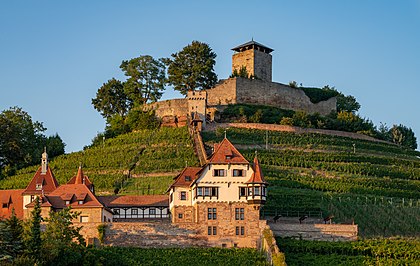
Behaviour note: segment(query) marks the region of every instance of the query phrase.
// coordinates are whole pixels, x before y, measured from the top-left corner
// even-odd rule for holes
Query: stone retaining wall
[[[299,239],[309,240],[328,241],[353,241],[357,240],[358,229],[358,225],[334,224],[296,224],[274,223],[268,223],[275,236],[282,237],[291,237]]]

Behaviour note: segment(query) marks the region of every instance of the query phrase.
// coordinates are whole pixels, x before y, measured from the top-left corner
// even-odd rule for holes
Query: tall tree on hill
[[[0,113],[0,169],[16,169],[37,163],[43,150],[44,146],[50,142],[54,142],[54,147],[59,148],[54,155],[59,155],[64,153],[64,147],[65,145],[59,137],[57,138],[58,135],[52,137],[52,139],[47,138],[43,133],[46,129],[41,122],[33,121],[29,114],[18,107],[13,107]]]
[[[92,99],[92,103],[95,109],[106,119],[107,119],[116,114],[123,116],[127,113],[132,103],[128,98],[124,90],[124,83],[114,78],[113,78],[102,85],[98,90],[95,98]]]
[[[165,88],[165,85],[167,81],[166,76],[166,67],[165,63],[166,59],[155,59],[151,56],[145,55],[128,60],[122,61],[121,68],[125,75],[129,77],[124,84],[124,91],[130,100],[131,99],[136,106],[142,105],[148,102],[157,102],[161,97]]]
[[[208,44],[197,41],[193,41],[192,43],[185,47],[179,52],[172,55],[172,60],[169,60],[168,75],[169,83],[173,85],[175,90],[180,91],[183,96],[187,94],[188,90],[205,89],[210,88],[216,84],[217,80],[217,76],[214,70],[215,61],[216,55],[209,46]]]

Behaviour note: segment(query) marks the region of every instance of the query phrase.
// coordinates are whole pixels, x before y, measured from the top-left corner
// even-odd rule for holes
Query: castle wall
[[[171,99],[173,100],[169,100],[161,101],[149,104],[146,108],[150,110],[151,109],[155,110],[158,117],[173,116],[182,117],[180,116],[185,116],[188,112],[188,103],[187,99]]]
[[[209,106],[226,105],[231,104],[235,104],[237,103],[236,98],[237,97],[236,92],[236,85],[234,81],[236,79],[225,79],[227,80],[223,80],[213,88],[207,90],[207,105]]]
[[[310,113],[318,113],[324,115],[329,114],[332,110],[336,110],[336,98],[334,97],[324,101],[315,104],[311,102],[308,96],[300,89],[287,86],[279,83],[267,82],[262,80],[239,78],[234,79],[228,79],[237,84],[236,85],[236,102],[239,103],[254,104],[269,105],[285,109],[289,109],[297,111],[301,110]]]

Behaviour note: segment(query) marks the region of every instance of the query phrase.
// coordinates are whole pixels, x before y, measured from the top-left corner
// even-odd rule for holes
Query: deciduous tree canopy
[[[217,76],[214,70],[215,61],[216,55],[209,46],[208,44],[197,41],[193,41],[192,43],[182,49],[180,52],[172,54],[172,59],[169,64],[168,73],[169,82],[174,86],[174,89],[180,91],[183,96],[187,94],[188,90],[205,89],[211,88],[217,81]]]

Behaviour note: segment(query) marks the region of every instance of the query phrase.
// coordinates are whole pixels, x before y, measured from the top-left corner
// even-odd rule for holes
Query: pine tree
[[[42,243],[41,238],[41,223],[42,219],[41,214],[41,201],[39,197],[36,197],[35,202],[34,200],[35,205],[33,210],[31,213],[31,219],[29,222],[29,226],[27,234],[28,234],[26,244],[26,251],[28,255],[29,256],[34,258],[34,259],[39,261],[40,257],[41,247]]]

